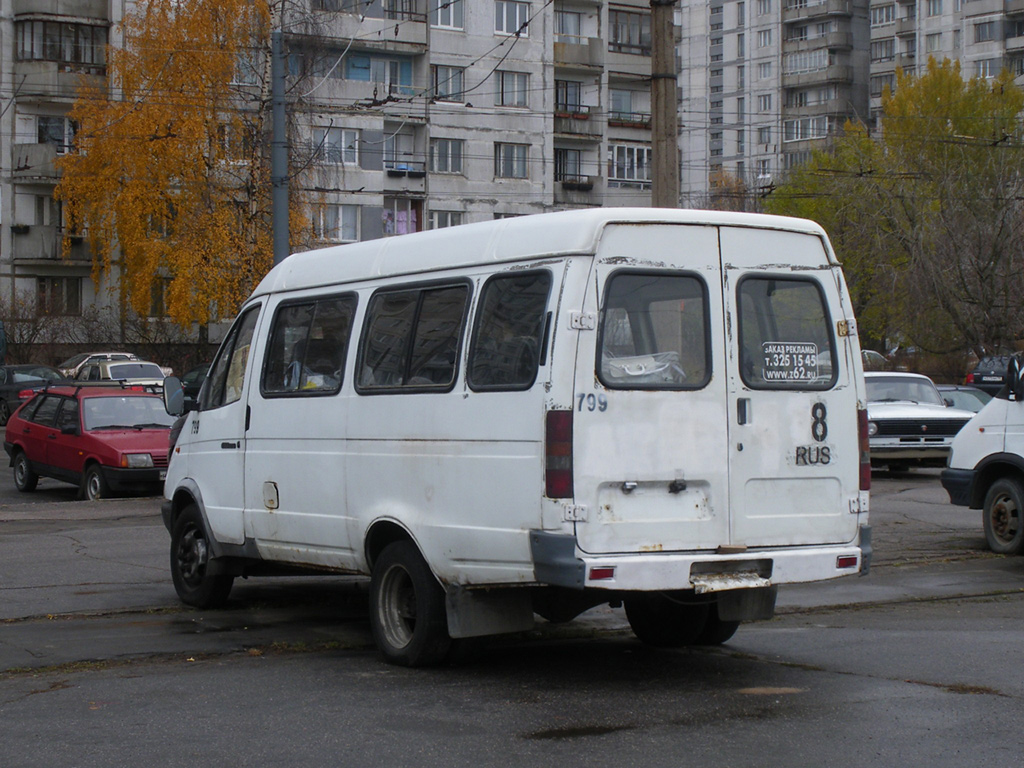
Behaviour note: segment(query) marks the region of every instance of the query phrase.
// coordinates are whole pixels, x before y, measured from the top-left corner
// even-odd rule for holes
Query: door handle
[[[751,415],[750,410],[750,398],[739,398],[737,401],[737,421],[740,426],[749,423]]]
[[[236,449],[240,447],[240,441],[236,442],[221,442],[221,449]]]

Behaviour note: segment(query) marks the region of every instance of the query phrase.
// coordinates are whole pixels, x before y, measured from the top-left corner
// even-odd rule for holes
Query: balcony
[[[788,7],[783,8],[782,15],[783,23],[821,18],[827,16],[852,16],[851,0],[826,0],[822,2],[811,4],[793,4]]]
[[[593,38],[558,35],[553,45],[553,54],[555,67],[583,68],[600,67],[604,64],[605,42],[599,38]]]
[[[416,194],[425,192],[425,183],[427,163],[425,153],[403,153],[400,160],[385,159],[383,164],[384,170],[384,189],[390,193],[398,191]]]
[[[896,21],[895,30],[896,36],[906,36],[916,34],[918,27],[918,25],[916,17],[903,17]]]
[[[842,83],[854,83],[854,67],[843,64],[835,64],[819,70],[792,74],[783,74],[782,83],[784,88],[793,88],[833,82]]]
[[[90,65],[49,61],[15,61],[13,68],[15,82],[19,83],[18,97],[19,101],[35,97],[50,101],[77,98],[81,87],[102,89],[106,87],[106,67],[101,65]]]
[[[108,0],[14,0],[13,7],[13,13],[15,17],[33,14],[44,14],[51,17],[58,16],[108,20]]]
[[[614,127],[621,127],[641,129],[650,129],[651,125],[651,114],[642,112],[622,112],[614,111],[608,113],[608,125]]]
[[[427,46],[427,16],[421,13],[403,13],[401,19],[364,17],[354,13],[313,11],[300,16],[296,14],[289,20],[288,31],[301,36],[307,36],[320,40],[343,41],[343,45],[352,40],[358,41],[354,49],[412,55],[425,53]],[[379,4],[373,3],[369,7],[381,12]]]
[[[1024,0],[1006,0],[1005,9],[1006,16],[1015,16],[1024,14]]]
[[[853,47],[853,37],[851,33],[836,31],[826,35],[812,38],[785,40],[783,48],[785,52],[807,51],[821,48],[836,49],[849,49]]]
[[[967,0],[963,3],[962,10],[963,17],[973,17],[998,13],[1002,13],[1004,9],[1004,0]]]
[[[556,105],[554,116],[554,133],[570,137],[587,138],[599,138],[601,134],[601,128],[597,121],[591,119],[590,106],[580,105]]]
[[[11,230],[13,237],[13,256],[16,261],[62,261],[62,228],[54,225],[12,225]],[[82,237],[72,237],[69,258],[74,263],[91,263],[91,250],[86,239]]]
[[[15,144],[13,153],[14,163],[12,175],[13,179],[21,181],[31,180],[55,183],[60,175],[56,166],[58,145],[33,143],[31,144]]]
[[[600,188],[601,176],[573,175],[565,174],[555,178],[554,195],[554,203],[562,205],[585,207],[600,206],[602,202],[602,194]]]

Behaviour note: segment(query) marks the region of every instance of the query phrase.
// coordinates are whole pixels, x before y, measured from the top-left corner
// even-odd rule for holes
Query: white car
[[[945,466],[953,438],[974,415],[972,412],[947,406],[942,396],[930,378],[919,374],[891,372],[865,372],[868,406],[868,431],[871,463],[873,467],[887,466],[890,471],[902,471],[911,465],[922,466]]]
[[[86,364],[103,361],[135,361],[139,359],[135,354],[126,352],[87,352],[77,354],[61,362],[57,367],[67,378],[76,378],[79,372]]]

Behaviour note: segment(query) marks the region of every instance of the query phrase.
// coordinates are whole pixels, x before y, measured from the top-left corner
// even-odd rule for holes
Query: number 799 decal
[[[591,412],[596,411],[603,412],[607,410],[608,404],[607,398],[605,394],[596,395],[593,393],[580,393],[576,395],[577,401],[577,410],[582,411],[585,409]]]

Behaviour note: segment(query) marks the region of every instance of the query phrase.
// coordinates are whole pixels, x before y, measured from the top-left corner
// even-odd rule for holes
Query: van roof
[[[274,292],[294,290],[358,280],[541,257],[593,253],[603,228],[614,223],[659,223],[751,227],[799,232],[824,237],[826,233],[817,223],[804,219],[756,214],[686,209],[640,208],[598,208],[547,213],[481,222],[330,247],[293,254],[266,275],[250,298]],[[830,261],[835,258],[828,249]]]

